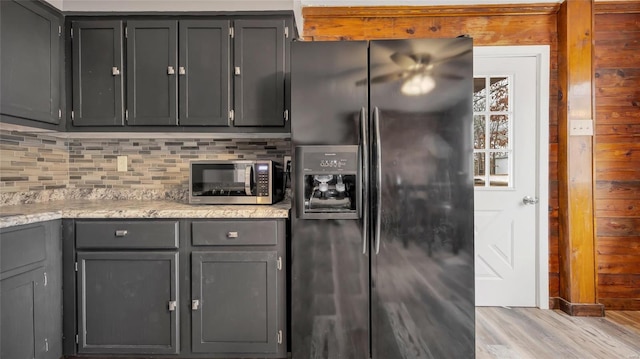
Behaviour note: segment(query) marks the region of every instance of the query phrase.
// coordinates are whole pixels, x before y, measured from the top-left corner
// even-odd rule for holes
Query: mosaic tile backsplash
[[[183,197],[188,190],[189,162],[196,159],[270,159],[280,161],[290,152],[290,139],[206,139],[182,139],[178,138],[164,139],[106,139],[68,139],[51,137],[45,134],[29,134],[0,130],[0,199],[0,204],[8,202],[10,197],[20,196],[20,201],[13,198],[12,202],[44,201],[61,197],[113,197],[125,199],[138,198],[164,198]],[[118,156],[126,156],[127,170],[119,173],[117,166]]]
[[[38,134],[29,134],[0,130],[0,192],[16,192],[58,189],[67,188],[69,183],[68,162],[68,150],[64,140]]]

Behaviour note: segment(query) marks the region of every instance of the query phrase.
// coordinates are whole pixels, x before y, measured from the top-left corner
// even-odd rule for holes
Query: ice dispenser
[[[300,146],[295,148],[295,157],[296,193],[295,197],[297,217],[305,219],[356,219],[360,217],[362,192],[360,174],[359,146]]]

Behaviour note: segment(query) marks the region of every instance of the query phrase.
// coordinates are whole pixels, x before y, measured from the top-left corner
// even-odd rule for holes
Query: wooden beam
[[[605,1],[601,0],[595,2],[594,13],[597,14],[619,14],[640,13],[640,1],[636,0],[621,0]]]
[[[489,5],[441,6],[350,6],[328,7],[303,7],[302,13],[305,20],[318,17],[322,18],[355,17],[377,18],[382,17],[423,17],[466,16],[518,15],[545,15],[556,14],[561,4],[537,3],[529,4],[493,4]]]
[[[586,120],[593,122],[593,90],[592,67],[593,27],[593,0],[568,0],[561,4],[558,16],[558,82],[559,92],[558,115],[558,172],[560,187],[560,239],[559,243],[560,271],[560,308],[571,315],[600,316],[604,315],[603,306],[596,303],[596,291],[594,231],[593,136],[576,133],[570,129],[575,121]]]

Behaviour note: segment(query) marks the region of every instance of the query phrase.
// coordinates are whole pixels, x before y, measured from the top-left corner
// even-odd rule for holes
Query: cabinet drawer
[[[46,260],[46,230],[44,225],[38,224],[20,228],[5,230],[1,230],[0,241],[0,251],[1,255],[0,264],[0,272],[4,272],[24,266],[40,262]]]
[[[76,248],[106,248],[113,249],[117,248],[138,249],[147,249],[151,248],[164,249],[173,249],[178,248],[178,240],[179,236],[178,225],[178,221],[172,220],[165,221],[78,221],[75,226],[76,234]]]
[[[277,229],[277,222],[270,220],[253,220],[249,221],[229,220],[223,221],[210,221],[192,222],[192,243],[194,246],[201,245],[228,245],[232,246],[239,245],[276,245],[278,236]]]

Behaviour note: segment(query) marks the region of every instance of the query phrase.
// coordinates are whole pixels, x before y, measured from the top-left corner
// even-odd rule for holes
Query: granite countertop
[[[137,218],[141,219],[158,218],[287,218],[291,204],[290,199],[286,199],[273,205],[194,205],[168,200],[73,200],[53,201],[42,203],[18,205],[0,206],[0,228],[64,218]]]

